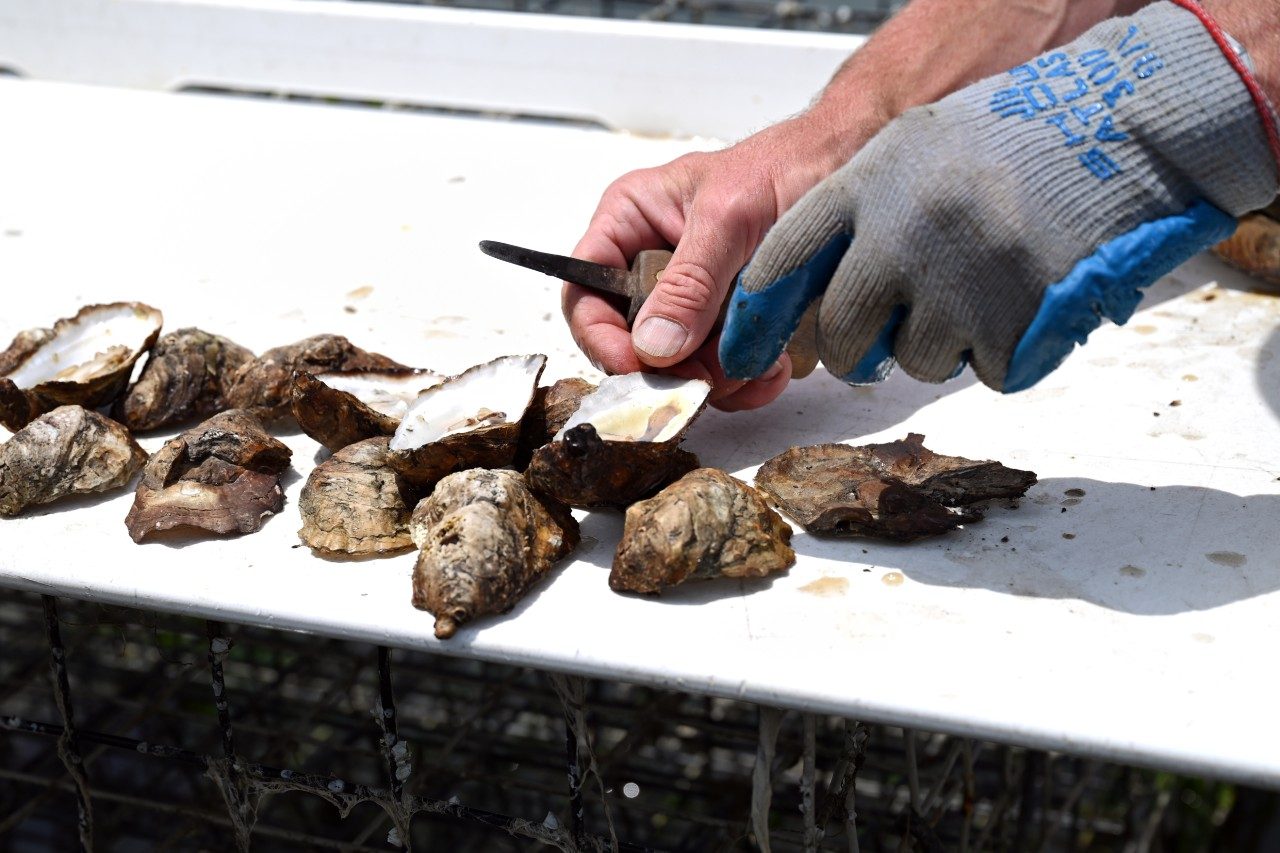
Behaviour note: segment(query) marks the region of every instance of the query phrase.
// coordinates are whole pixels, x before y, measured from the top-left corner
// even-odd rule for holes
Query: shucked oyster
[[[700,465],[695,455],[678,448],[679,440],[705,405],[711,386],[702,380],[684,380],[673,377],[636,373],[604,378],[595,392],[587,395],[552,442],[536,450],[525,474],[533,488],[571,506],[587,508],[604,507],[623,508],[652,494]]]
[[[172,439],[148,460],[126,523],[134,542],[141,542],[155,533],[175,528],[203,529],[218,534],[255,532],[266,517],[282,509],[284,498],[278,477],[290,464],[291,450],[268,434],[252,412],[233,409],[219,414]]]
[[[568,555],[579,542],[578,525],[566,508],[533,493],[519,473],[502,470],[473,469],[452,474],[441,480],[430,497],[423,500],[413,512],[410,527],[414,542],[421,549],[413,575],[413,606],[435,614],[435,637],[450,638],[461,625],[483,615],[509,611],[556,561]]]
[[[141,303],[113,303],[87,306],[71,318],[58,320],[52,329],[35,329],[20,333],[6,351],[0,354],[0,424],[16,431],[36,417],[61,405],[72,404],[93,408],[110,403],[124,390],[136,361],[153,345],[159,333],[163,319],[160,311]]]
[[[546,360],[545,355],[503,357],[474,367],[423,392],[408,409],[390,442],[392,466],[414,485],[426,491],[447,474],[470,468],[496,468],[510,465],[515,457],[521,429],[521,421],[529,405]]]
[[[441,383],[445,378],[431,371],[408,368],[395,370],[341,371],[310,374],[299,372],[293,376],[291,409],[295,418],[304,432],[334,452],[365,438],[393,435],[407,409],[422,391]]]
[[[114,406],[112,415],[134,431],[154,430],[211,415],[228,407],[222,395],[222,380],[255,358],[253,352],[225,338],[194,328],[186,328],[164,335],[154,346],[138,380]]]
[[[259,410],[258,414],[267,420],[286,416],[290,408],[292,376],[295,372],[314,373],[339,370],[375,370],[402,369],[406,367],[385,356],[361,350],[344,337],[328,334],[315,336],[290,345],[271,349],[253,361],[243,365],[225,380],[224,393],[228,405],[238,408]]]
[[[936,454],[923,446],[923,436],[911,433],[905,440],[859,447],[836,444],[792,448],[764,463],[756,474],[756,484],[789,516],[813,533],[864,536],[906,541],[947,532],[963,524],[981,520],[981,513],[971,508],[954,510],[980,501],[1021,496],[1036,480],[1035,473],[1008,468],[996,462],[982,462]]]
[[[0,447],[0,516],[14,516],[30,506],[49,503],[69,495],[108,491],[126,486],[146,460],[146,455],[122,425],[82,407],[72,405],[59,407],[33,420]]]
[[[303,488],[299,501],[303,525],[299,535],[303,542],[317,552],[360,556],[397,553],[414,547],[409,532],[409,518],[418,494],[388,466],[388,437],[382,436],[364,440],[344,447],[314,469]]]
[[[795,552],[790,548],[791,529],[766,503],[756,490],[717,469],[702,468],[685,475],[652,498],[632,504],[626,511],[625,526],[608,581],[612,590],[656,593],[686,581],[719,577],[762,577],[795,564]]]

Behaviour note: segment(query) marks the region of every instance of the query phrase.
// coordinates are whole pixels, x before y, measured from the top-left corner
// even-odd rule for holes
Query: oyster
[[[19,333],[6,351],[0,354],[0,424],[15,431],[40,415],[62,405],[78,405],[95,408],[112,402],[126,387],[135,363],[155,342],[163,321],[161,312],[143,303],[122,303],[86,306],[73,317],[58,320],[52,329],[34,329]]]
[[[290,464],[291,450],[268,434],[253,412],[234,409],[220,413],[168,442],[148,460],[125,523],[134,542],[142,542],[154,534],[175,528],[201,529],[220,534],[253,532],[259,529],[266,517],[282,509],[284,498],[278,477]]]
[[[299,533],[301,540],[315,551],[330,554],[343,554],[360,556],[397,553],[414,547],[409,532],[409,516],[418,496],[388,465],[388,436],[364,439],[343,448],[313,470],[302,490],[299,505],[303,526]]]
[[[524,419],[515,468],[522,469],[526,467],[536,449],[550,442],[578,408],[583,398],[597,389],[595,385],[581,378],[566,378],[557,381],[551,385],[539,387]]]
[[[687,581],[719,577],[762,577],[785,569],[795,563],[795,554],[790,546],[791,528],[753,488],[717,469],[700,468],[682,477],[650,499],[634,503],[627,509],[622,537],[614,559],[608,585],[616,591],[655,593]]]
[[[107,491],[126,486],[146,460],[146,454],[122,425],[80,406],[70,405],[57,408],[31,421],[0,447],[0,516],[15,516],[30,506],[49,503],[70,495]]]
[[[134,431],[155,430],[194,419],[207,417],[228,407],[221,392],[223,378],[255,358],[253,352],[225,338],[194,328],[186,328],[165,335],[155,345],[137,382],[117,401],[112,411],[114,417]]]
[[[533,488],[571,506],[589,508],[606,507],[623,508],[654,493],[700,465],[696,456],[677,447],[686,430],[704,407],[711,388],[705,381],[636,373],[604,378],[596,391],[586,396],[552,442],[536,450],[525,474]]]
[[[254,360],[243,365],[225,379],[224,394],[228,405],[236,408],[261,410],[257,414],[266,419],[276,419],[289,413],[293,372],[316,373],[340,370],[373,370],[402,369],[406,367],[381,354],[367,352],[357,347],[344,337],[326,334],[314,336],[290,345],[270,349]]]
[[[293,376],[291,408],[293,415],[304,432],[331,450],[335,451],[366,438],[392,435],[410,405],[421,392],[442,382],[444,378],[432,371],[403,368],[396,370],[341,371],[311,374],[300,372]]]
[[[471,469],[446,476],[413,512],[410,523],[413,540],[421,549],[413,575],[413,606],[435,614],[435,637],[450,638],[461,625],[481,615],[501,613],[511,609],[556,561],[568,555],[579,542],[578,525],[566,508],[533,493],[518,472]]]
[[[922,435],[912,433],[903,441],[855,447],[838,443],[792,448],[763,463],[756,476],[756,484],[788,515],[812,533],[863,536],[905,541],[944,533],[963,524],[981,520],[982,514],[967,505],[990,499],[1020,497],[1036,480],[1035,473],[1008,468],[996,462],[982,462],[936,454],[924,447]]]
[[[546,360],[544,355],[505,356],[474,367],[423,392],[409,408],[391,440],[391,465],[414,485],[426,491],[447,474],[470,468],[495,468],[510,465],[515,458],[521,430],[521,421],[529,405]]]
[[[1280,200],[1266,209],[1243,217],[1233,236],[1214,247],[1214,252],[1230,264],[1272,285],[1280,286]]]

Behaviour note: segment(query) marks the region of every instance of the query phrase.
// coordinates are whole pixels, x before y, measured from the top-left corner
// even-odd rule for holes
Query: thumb
[[[751,227],[746,217],[728,212],[732,207],[695,204],[691,210],[682,236],[668,265],[637,315],[633,326],[632,343],[638,358],[652,367],[666,367],[679,363],[692,355],[707,338],[718,320],[725,297],[739,270],[750,256],[762,224]]]

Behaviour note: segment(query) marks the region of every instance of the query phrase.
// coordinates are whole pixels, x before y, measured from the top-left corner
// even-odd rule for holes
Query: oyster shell
[[[155,430],[194,419],[207,417],[228,407],[221,392],[223,377],[231,374],[255,357],[251,351],[223,337],[194,328],[185,328],[165,335],[154,346],[139,378],[123,397],[118,399],[112,411],[114,417],[134,431]]]
[[[521,431],[521,421],[531,401],[546,360],[544,355],[505,356],[474,367],[423,392],[409,408],[391,440],[391,465],[414,485],[426,491],[445,475],[469,468],[495,468],[510,465],[515,458]]]
[[[550,385],[538,387],[523,422],[519,448],[515,464],[519,470],[527,467],[533,452],[538,448],[552,441],[568,420],[576,411],[585,396],[595,391],[597,386],[581,378],[564,378]]]
[[[218,534],[245,534],[258,530],[266,517],[282,509],[284,498],[278,477],[290,464],[291,450],[268,434],[253,412],[234,409],[220,413],[169,441],[148,460],[125,523],[134,541],[140,543],[154,534],[175,528],[201,529]]]
[[[87,306],[72,317],[58,320],[51,329],[34,329],[19,333],[6,351],[0,354],[0,424],[15,431],[40,415],[62,405],[81,405],[92,409],[110,403],[125,389],[136,361],[155,343],[163,321],[161,311],[141,303],[122,302]]]
[[[407,409],[422,391],[441,383],[444,378],[432,371],[404,368],[397,370],[340,371],[311,374],[299,372],[293,376],[291,407],[293,415],[304,432],[334,452],[365,438],[393,435]]]
[[[482,615],[500,613],[511,609],[556,561],[568,555],[579,542],[578,525],[566,508],[533,493],[518,472],[471,469],[446,476],[413,512],[410,523],[413,540],[421,549],[413,576],[413,606],[435,614],[435,636],[442,639],[453,636],[459,626]]]
[[[856,447],[840,444],[827,444],[792,448],[762,464],[755,478],[757,486],[788,515],[812,533],[861,536],[907,541],[944,533],[963,524],[981,520],[983,514],[966,506],[985,500],[1019,497],[1036,481],[1035,473],[1008,468],[996,462],[981,462],[934,453],[923,446],[923,435],[912,434],[902,441]]]
[[[270,420],[285,416],[290,406],[293,372],[315,373],[343,370],[372,370],[405,369],[403,365],[383,355],[362,350],[342,336],[325,334],[311,337],[290,345],[270,349],[254,360],[243,365],[225,379],[224,394],[228,405],[236,408],[261,410],[257,413],[265,419]]]
[[[126,486],[146,460],[146,454],[122,425],[80,406],[70,405],[56,408],[30,422],[0,447],[0,516],[15,516],[32,505],[46,504],[70,495],[107,491]]]
[[[1233,236],[1214,247],[1214,253],[1232,265],[1274,286],[1280,286],[1280,201],[1265,210],[1250,214],[1242,218]]]
[[[571,506],[590,508],[608,507],[623,508],[654,493],[700,465],[695,455],[678,448],[679,440],[705,405],[711,386],[702,380],[684,380],[667,376],[636,373],[604,378],[595,392],[586,396],[552,442],[536,450],[525,474],[533,488]]]
[[[388,466],[388,436],[379,436],[347,445],[313,470],[302,490],[299,505],[303,526],[299,532],[300,539],[315,551],[328,554],[361,556],[398,553],[414,547],[409,532],[409,517],[417,498],[416,492]]]
[[[608,584],[616,591],[655,593],[687,581],[719,577],[762,577],[785,569],[795,563],[795,554],[790,545],[792,530],[754,488],[717,469],[700,468],[682,477],[650,499],[634,503],[627,509],[622,537],[613,562]]]

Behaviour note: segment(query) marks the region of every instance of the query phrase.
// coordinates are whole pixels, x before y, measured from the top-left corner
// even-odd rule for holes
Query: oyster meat
[[[521,422],[531,401],[547,357],[541,354],[503,357],[474,367],[423,392],[408,409],[391,439],[391,465],[411,483],[426,492],[445,475],[470,468],[496,468],[510,465],[515,459],[521,432]]]
[[[622,537],[614,559],[608,584],[616,591],[655,593],[687,581],[719,577],[745,578],[763,576],[786,569],[795,563],[795,554],[790,546],[791,528],[752,487],[717,469],[700,468],[682,477],[650,499],[634,503],[627,509]]]
[[[70,495],[102,492],[126,486],[146,460],[146,454],[122,425],[80,406],[70,405],[56,408],[30,422],[0,447],[0,516],[15,516],[30,506],[49,503]]]
[[[408,408],[421,392],[442,382],[444,377],[427,370],[402,368],[395,370],[336,371],[312,374],[297,372],[293,376],[291,407],[293,415],[304,432],[334,452],[365,438],[393,435]]]
[[[450,638],[460,626],[482,615],[501,613],[511,609],[556,561],[568,555],[579,542],[578,525],[566,508],[533,493],[519,473],[503,470],[471,469],[446,476],[415,509],[409,522],[414,543],[421,549],[413,575],[413,605],[435,615],[435,637]]]
[[[302,490],[299,505],[303,526],[299,532],[300,539],[315,551],[324,554],[363,556],[398,553],[413,548],[413,542],[409,534],[409,518],[417,497],[416,492],[388,466],[388,437],[382,436],[359,441],[343,448],[313,470]]]
[[[583,398],[597,389],[595,385],[581,378],[564,378],[550,385],[538,387],[524,420],[515,467],[519,469],[526,468],[534,451],[552,440],[578,408]]]
[[[343,370],[373,370],[402,369],[406,367],[385,356],[360,349],[343,336],[325,334],[314,336],[290,345],[270,349],[254,360],[243,365],[225,379],[224,396],[229,406],[245,409],[257,409],[260,416],[268,420],[286,416],[290,408],[292,379],[294,372],[315,373]]]
[[[194,328],[186,328],[164,335],[153,348],[138,380],[125,395],[117,400],[112,412],[116,419],[135,431],[156,430],[198,418],[205,418],[228,407],[222,393],[223,379],[254,358],[253,352],[225,338]]]
[[[177,528],[208,531],[218,534],[243,534],[258,531],[266,517],[282,509],[284,498],[278,477],[290,464],[291,450],[268,434],[253,412],[234,409],[220,413],[168,442],[148,460],[125,523],[134,542],[141,542],[159,532]]]
[[[34,329],[19,333],[7,350],[0,354],[0,424],[15,431],[42,414],[62,405],[78,405],[94,408],[111,403],[124,391],[136,361],[155,344],[164,318],[158,310],[141,303],[123,302],[86,306],[73,317],[58,320],[51,329]]]
[[[696,456],[677,447],[684,434],[705,405],[710,389],[708,382],[642,373],[606,377],[595,392],[588,394],[552,441],[535,451],[526,472],[531,487],[561,502],[582,508],[622,508],[648,497],[700,465]]]
[[[923,436],[913,433],[901,441],[856,447],[840,444],[827,444],[792,448],[765,462],[756,474],[756,485],[789,516],[811,533],[862,536],[907,541],[947,532],[963,524],[981,520],[982,514],[968,505],[987,500],[1020,497],[1036,480],[1035,473],[1008,468],[996,462],[983,462],[936,454],[923,446]]]

